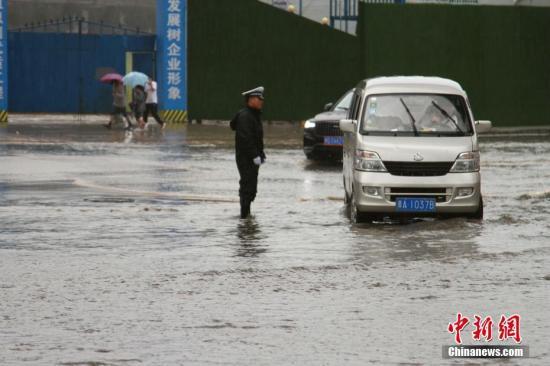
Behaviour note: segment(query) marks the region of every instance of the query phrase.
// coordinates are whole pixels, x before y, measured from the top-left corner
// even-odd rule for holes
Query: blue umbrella
[[[124,84],[129,86],[133,88],[137,85],[140,85],[145,86],[148,80],[148,76],[145,74],[140,72],[132,71],[124,76],[122,80]]]

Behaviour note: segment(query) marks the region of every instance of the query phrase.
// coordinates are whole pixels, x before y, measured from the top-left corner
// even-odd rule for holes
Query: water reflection
[[[368,264],[383,259],[407,262],[423,260],[434,261],[452,261],[467,258],[471,259],[484,255],[479,252],[478,238],[483,234],[483,223],[470,221],[460,218],[446,219],[411,221],[407,223],[382,223],[353,225],[350,229],[354,236],[354,244],[352,248],[352,255],[355,261]]]
[[[95,124],[79,124],[75,125],[59,124],[10,124],[0,127],[0,140],[3,144],[7,140],[14,146],[20,145],[35,146],[42,144],[46,146],[53,144],[59,144],[68,143],[72,144],[84,142],[89,143],[128,143],[133,142],[149,144],[163,142],[165,138],[165,131],[150,122],[144,129],[135,129],[131,131],[125,131],[122,126],[115,126],[111,129],[105,129],[103,126]],[[170,129],[181,129],[178,134],[178,141],[185,132],[180,126],[175,126]]]
[[[253,216],[244,220],[239,220],[237,227],[237,238],[239,239],[236,256],[243,257],[256,257],[261,254],[267,252],[267,249],[261,245],[261,241],[266,237],[262,233],[259,224]]]
[[[342,172],[342,161],[320,160],[322,161],[307,161],[304,166],[304,170],[307,171],[324,172],[322,171],[331,172]]]

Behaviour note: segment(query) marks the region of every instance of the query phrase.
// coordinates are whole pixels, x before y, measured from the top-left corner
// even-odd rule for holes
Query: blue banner
[[[187,108],[187,0],[157,0],[157,80],[158,86],[159,108],[164,118],[169,121],[179,122],[185,120]]]
[[[7,0],[0,0],[0,122],[7,122],[8,98],[8,44],[7,35],[8,19],[7,17],[8,13]]]

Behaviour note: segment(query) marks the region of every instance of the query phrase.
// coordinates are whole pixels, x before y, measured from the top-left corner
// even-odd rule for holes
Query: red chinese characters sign
[[[501,341],[505,341],[512,338],[516,343],[521,343],[520,322],[520,317],[517,313],[508,317],[501,315],[498,325],[498,339]],[[476,314],[472,323],[474,329],[472,332],[472,339],[475,341],[485,340],[487,342],[493,341],[493,329],[494,323],[491,316],[483,318]],[[460,313],[457,313],[456,320],[448,325],[447,329],[449,333],[454,334],[455,344],[462,344],[462,336],[461,332],[465,330],[466,326],[470,323],[470,319]]]

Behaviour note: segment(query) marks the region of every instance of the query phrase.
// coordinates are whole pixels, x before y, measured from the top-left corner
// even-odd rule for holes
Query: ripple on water
[[[92,197],[90,198],[86,198],[82,199],[86,202],[101,203],[131,203],[135,202],[135,199],[130,198],[116,197]]]
[[[550,190],[546,190],[546,191],[537,192],[533,192],[520,195],[520,196],[516,198],[519,200],[529,200],[533,199],[546,200],[550,199]]]
[[[523,224],[529,222],[528,220],[522,219],[517,217],[510,214],[501,214],[498,218],[494,219],[487,219],[486,222],[490,223],[506,225],[514,225]]]

